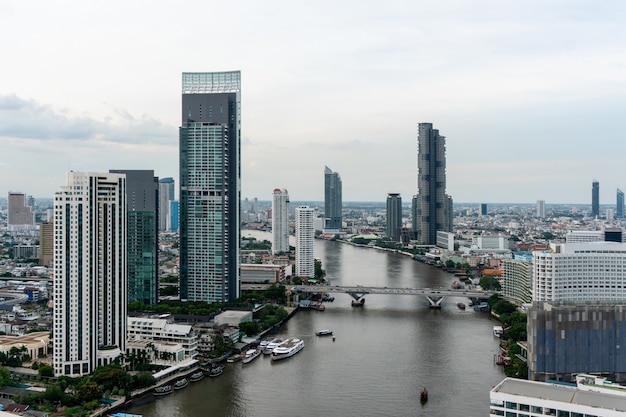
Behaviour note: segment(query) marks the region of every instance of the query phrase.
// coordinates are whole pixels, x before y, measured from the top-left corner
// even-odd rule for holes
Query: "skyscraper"
[[[600,212],[599,205],[599,183],[598,181],[594,179],[592,183],[592,210],[591,214],[593,218],[599,216]]]
[[[480,215],[482,216],[486,216],[488,213],[488,207],[486,203],[481,203],[480,206]]]
[[[624,216],[624,192],[622,191],[618,188],[617,190],[616,197],[616,218],[623,218]]]
[[[386,232],[388,237],[392,240],[398,242],[400,241],[402,224],[402,201],[399,193],[388,193],[387,200],[387,213]]]
[[[39,234],[40,245],[39,256],[39,264],[46,267],[51,268],[53,267],[54,251],[54,226],[53,221],[44,221],[40,223]]]
[[[543,219],[545,218],[545,200],[537,200],[536,205],[536,217]]]
[[[126,180],[124,174],[69,172],[67,179],[67,185],[55,193],[54,204],[54,330],[53,335],[55,376],[67,376],[76,377],[92,373],[96,367],[108,364],[126,350],[126,324],[127,320],[126,231],[127,218],[126,201]]]
[[[160,183],[153,170],[110,170],[111,173],[117,173],[126,175],[127,229],[127,254],[128,272],[127,276],[128,284],[127,299],[129,303],[138,301],[148,305],[156,304],[158,300],[158,235],[159,221]]]
[[[182,73],[182,124],[180,130],[180,287],[181,299],[192,301],[220,302],[237,300],[239,293],[239,243],[240,171],[241,75],[239,71],[206,73]]]
[[[170,219],[170,202],[174,200],[175,192],[175,182],[173,178],[170,177],[166,178],[162,178],[159,182],[159,231],[166,231],[171,230]]]
[[[325,229],[336,229],[338,230],[342,228],[342,182],[338,172],[334,172],[326,166],[324,171],[325,179],[325,215]]]
[[[25,194],[17,192],[9,192],[7,200],[7,225],[9,231],[15,231],[24,229],[33,228],[35,223],[35,216],[31,207],[27,203],[27,199]]]
[[[296,238],[295,275],[298,277],[314,277],[314,228],[313,224],[314,220],[314,209],[307,206],[300,206],[295,209],[295,230]]]
[[[439,135],[439,131],[433,128],[432,123],[419,123],[418,130],[418,193],[414,198],[413,227],[419,241],[425,244],[436,244],[437,231],[452,232],[452,198],[445,193],[446,183],[445,137]]]
[[[272,211],[272,235],[273,239],[272,244],[272,253],[276,254],[285,252],[289,252],[289,216],[288,209],[289,197],[287,189],[282,190],[277,188],[273,190]]]

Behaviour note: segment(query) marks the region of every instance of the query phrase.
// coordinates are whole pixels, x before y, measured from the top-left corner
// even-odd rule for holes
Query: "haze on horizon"
[[[64,184],[67,171],[101,171],[112,169],[154,169],[157,176],[178,178],[178,132],[181,110],[181,72],[242,71],[242,197],[270,200],[273,188],[287,188],[293,201],[323,201],[324,165],[341,174],[344,201],[384,201],[388,192],[400,192],[405,203],[417,192],[417,123],[430,121],[447,139],[447,192],[457,202],[561,203],[590,204],[592,179],[600,181],[600,204],[615,204],[615,188],[626,189],[625,141],[626,121],[622,114],[626,103],[626,3],[618,1],[526,1],[462,0],[302,2],[284,1],[222,3],[154,1],[150,3],[113,1],[97,4],[68,0],[55,2],[37,1],[0,3],[0,34],[5,40],[0,57],[3,74],[0,83],[0,196],[16,190],[38,197],[50,197]]]

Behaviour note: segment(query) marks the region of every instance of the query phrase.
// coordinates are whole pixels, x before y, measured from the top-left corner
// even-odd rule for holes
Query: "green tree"
[[[479,281],[480,286],[484,289],[487,290],[494,290],[499,291],[501,288],[500,284],[497,279],[491,276],[487,275],[486,275],[482,277],[481,277]]]
[[[54,377],[54,371],[52,366],[48,365],[43,365],[39,366],[38,371],[39,376],[46,377]]]
[[[133,376],[133,388],[142,388],[150,386],[156,383],[155,379],[150,372],[144,371],[145,372],[140,372],[136,375]]]
[[[12,382],[11,378],[10,373],[7,369],[1,366],[0,367],[0,386],[4,386],[8,385]]]
[[[259,326],[256,322],[252,321],[248,322],[246,322],[240,323],[239,327],[240,331],[244,333],[248,336],[251,336],[259,333]]]
[[[93,381],[87,381],[79,387],[78,392],[78,397],[80,401],[84,402],[88,402],[101,397],[102,393],[99,388],[97,383]]]
[[[322,264],[321,260],[318,259],[314,259],[314,275],[315,279],[322,281],[324,281],[324,278],[326,274],[325,270],[322,269]]]

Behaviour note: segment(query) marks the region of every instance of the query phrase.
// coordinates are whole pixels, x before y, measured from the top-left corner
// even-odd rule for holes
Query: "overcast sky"
[[[242,197],[270,200],[273,188],[288,188],[291,200],[323,200],[324,165],[341,174],[344,201],[384,201],[388,192],[399,192],[406,203],[417,191],[417,123],[432,122],[447,139],[447,191],[456,202],[567,203],[590,204],[592,180],[600,181],[600,204],[615,204],[615,188],[626,188],[626,1],[535,0],[277,1],[144,1],[11,0],[0,2],[0,196],[16,190],[38,197],[50,197],[64,184],[67,171],[107,171],[111,169],[154,169],[157,176],[178,178],[178,128],[181,124],[181,72],[242,71]]]

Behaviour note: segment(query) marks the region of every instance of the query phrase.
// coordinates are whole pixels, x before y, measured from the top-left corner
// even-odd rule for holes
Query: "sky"
[[[626,2],[567,0],[467,0],[215,1],[144,1],[11,0],[0,2],[0,179],[0,196],[14,190],[46,199],[65,184],[67,171],[106,172],[110,169],[153,169],[158,177],[178,177],[178,128],[181,123],[181,73],[241,70],[242,78],[241,196],[269,201],[274,188],[287,188],[291,201],[324,200],[324,166],[341,173],[344,201],[385,201],[388,192],[400,193],[406,203],[417,193],[417,124],[430,121],[446,138],[447,192],[456,202],[561,203],[590,204],[592,180],[600,181],[600,204],[615,204],[616,188],[626,189]]]

